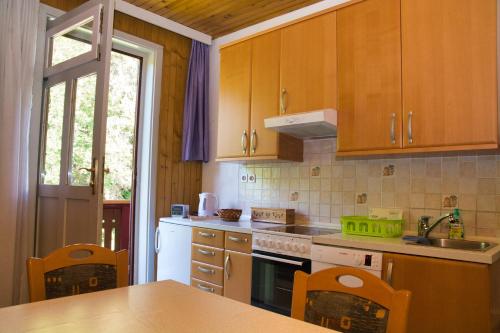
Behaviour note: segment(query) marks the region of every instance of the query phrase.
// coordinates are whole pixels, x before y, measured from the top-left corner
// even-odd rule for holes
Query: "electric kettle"
[[[218,208],[218,201],[217,197],[214,193],[210,193],[204,192],[205,193],[200,193],[199,196],[200,200],[198,210],[198,216],[214,216],[215,213]]]

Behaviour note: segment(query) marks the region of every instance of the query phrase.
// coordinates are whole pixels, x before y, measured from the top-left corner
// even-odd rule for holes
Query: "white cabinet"
[[[191,278],[190,274],[191,264],[191,227],[161,221],[157,229],[155,237],[155,241],[157,256],[157,281],[171,279],[189,285],[191,284]]]

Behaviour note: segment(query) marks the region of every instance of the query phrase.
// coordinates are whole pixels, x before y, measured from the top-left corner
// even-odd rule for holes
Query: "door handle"
[[[412,126],[412,121],[413,113],[410,111],[408,114],[408,143],[411,144],[413,143]]]
[[[390,136],[391,144],[395,144],[396,143],[395,134],[395,127],[396,117],[396,113],[392,113],[391,118],[391,123]]]
[[[80,170],[84,170],[88,172],[90,172],[90,177],[89,186],[90,186],[92,190],[92,194],[94,195],[96,191],[96,176],[98,168],[98,162],[97,158],[93,157],[92,162],[93,167],[89,168],[85,168],[83,167],[78,169],[80,172]]]
[[[161,243],[160,238],[160,229],[158,226],[155,231],[155,240],[154,238],[155,246],[155,253],[158,254],[160,250]]]
[[[224,264],[224,270],[227,280],[231,279],[230,278],[230,256],[231,255],[227,254]]]
[[[241,147],[244,155],[245,153],[246,155],[247,147],[247,132],[248,131],[244,130],[241,139]]]
[[[394,263],[392,259],[389,259],[388,261],[387,268],[386,281],[391,287],[392,285],[392,279],[393,269]]]
[[[256,130],[254,129],[251,134],[251,144],[252,154],[255,154],[257,145],[257,141]]]
[[[286,99],[287,91],[284,87],[281,91],[280,100],[280,113],[285,115],[287,107]]]

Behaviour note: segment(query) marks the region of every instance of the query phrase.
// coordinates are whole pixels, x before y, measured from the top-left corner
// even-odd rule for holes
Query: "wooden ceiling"
[[[207,34],[215,38],[238,30],[266,20],[292,11],[320,1],[321,0],[124,0],[132,4],[179,23]]]

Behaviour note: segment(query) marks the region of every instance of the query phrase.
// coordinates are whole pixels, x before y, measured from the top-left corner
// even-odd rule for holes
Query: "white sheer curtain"
[[[0,249],[0,307],[20,302],[20,288],[26,285],[25,259],[32,254],[34,235],[28,235],[28,165],[37,161],[28,161],[29,151],[29,132],[36,43],[39,0],[0,0]]]

